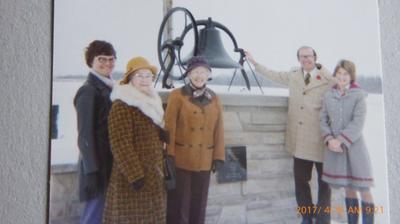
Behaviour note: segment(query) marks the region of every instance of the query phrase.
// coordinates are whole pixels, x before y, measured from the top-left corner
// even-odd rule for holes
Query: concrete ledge
[[[241,107],[246,106],[272,107],[287,107],[288,103],[288,97],[286,96],[280,96],[258,95],[251,95],[229,94],[218,94],[224,106],[237,106]],[[166,103],[169,95],[169,91],[159,91],[160,95],[164,103]]]
[[[76,163],[72,164],[53,164],[51,167],[51,175],[63,174],[68,173],[72,173],[77,172],[78,167]]]

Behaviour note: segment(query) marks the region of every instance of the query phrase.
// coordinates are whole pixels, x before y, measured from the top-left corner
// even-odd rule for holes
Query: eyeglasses
[[[149,73],[140,73],[139,75],[139,73],[133,76],[143,80],[146,79],[151,79],[153,78],[153,74]]]
[[[207,69],[207,71],[197,70],[194,70],[190,71],[190,74],[202,75],[206,75],[207,76],[211,75],[211,71],[210,73]]]
[[[106,62],[114,63],[116,59],[114,56],[109,57],[99,56],[97,58],[100,63],[103,64],[108,63]]]
[[[310,58],[314,58],[314,55],[299,55],[299,58],[304,59]]]

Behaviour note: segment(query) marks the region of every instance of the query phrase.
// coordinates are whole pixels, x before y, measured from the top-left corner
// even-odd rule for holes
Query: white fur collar
[[[138,108],[141,112],[151,119],[157,125],[163,128],[164,126],[164,121],[163,119],[164,115],[164,111],[162,105],[162,101],[160,97],[154,89],[151,96],[141,92],[134,87],[130,84],[121,85],[116,83],[114,86],[110,97],[112,101],[120,100],[131,106]]]

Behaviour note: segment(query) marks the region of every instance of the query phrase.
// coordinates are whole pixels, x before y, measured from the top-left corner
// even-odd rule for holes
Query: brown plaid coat
[[[113,102],[109,117],[109,135],[114,162],[111,175],[103,218],[103,223],[113,223],[117,224],[132,223],[144,223],[148,224],[153,223],[157,224],[166,222],[166,194],[163,176],[163,166],[162,143],[159,138],[159,127],[155,125],[153,121],[138,108],[117,99]],[[137,180],[144,177],[144,185],[140,190],[136,191],[132,189],[132,183]]]

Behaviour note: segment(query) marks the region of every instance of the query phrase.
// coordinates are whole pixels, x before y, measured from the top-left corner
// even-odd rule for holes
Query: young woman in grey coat
[[[374,205],[372,196],[369,188],[373,185],[373,180],[370,161],[367,148],[362,133],[366,115],[366,93],[355,83],[356,77],[356,69],[353,62],[346,60],[341,60],[335,68],[334,75],[337,80],[337,84],[329,91],[324,95],[323,106],[320,116],[320,122],[323,136],[326,147],[324,155],[323,172],[322,179],[333,187],[344,187],[346,191],[346,204],[348,220],[349,223],[357,223],[360,210],[359,209],[357,191],[360,192],[363,218],[363,223],[373,223],[374,211]]]

